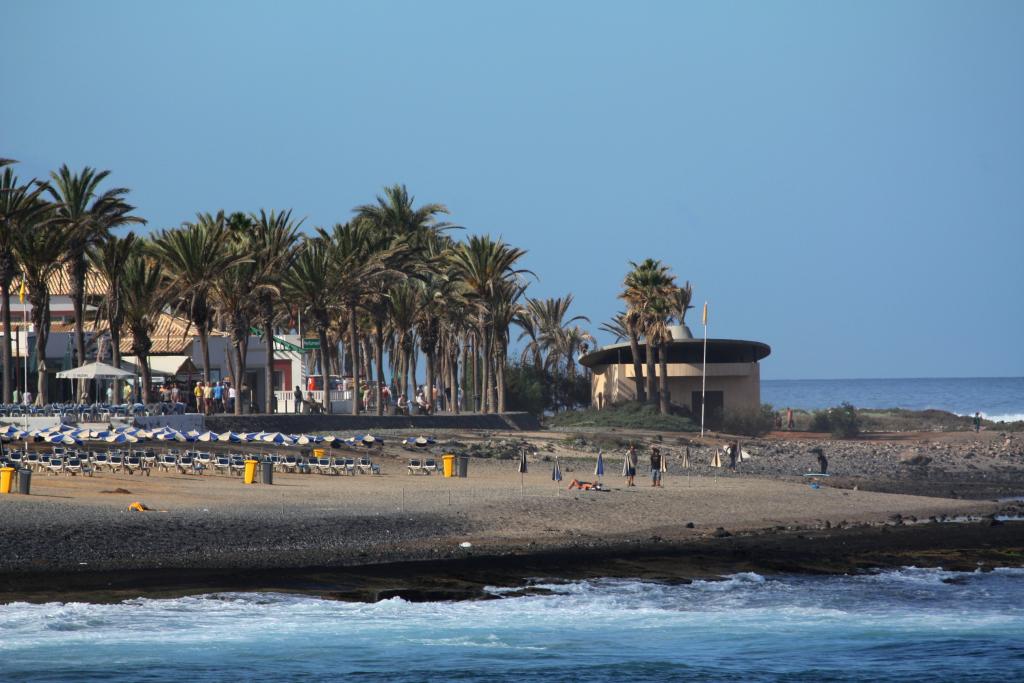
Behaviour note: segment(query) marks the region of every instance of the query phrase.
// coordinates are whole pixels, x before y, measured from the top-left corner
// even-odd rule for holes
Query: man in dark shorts
[[[662,456],[660,450],[657,446],[652,446],[650,458],[650,463],[652,483],[652,487],[661,487],[662,475]]]

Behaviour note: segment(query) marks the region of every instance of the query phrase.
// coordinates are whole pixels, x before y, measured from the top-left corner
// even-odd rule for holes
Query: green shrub
[[[812,432],[831,432],[831,423],[828,409],[813,412],[808,430]]]
[[[689,418],[673,415],[661,415],[656,405],[632,402],[622,404],[610,405],[599,411],[593,408],[564,411],[543,419],[546,426],[560,429],[576,427],[642,429],[658,431],[699,431],[699,425]]]
[[[773,407],[768,404],[764,404],[757,409],[746,409],[734,410],[726,412],[722,421],[722,431],[727,433],[754,437],[763,435],[769,432],[774,428],[775,414]]]
[[[834,438],[850,438],[857,437],[861,432],[860,418],[855,407],[847,401],[838,406],[824,411],[814,411],[810,426],[810,431],[819,432],[829,432]]]

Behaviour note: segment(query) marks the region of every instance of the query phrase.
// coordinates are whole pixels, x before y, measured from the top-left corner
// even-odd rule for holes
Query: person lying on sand
[[[603,491],[605,490],[603,486],[600,482],[592,482],[580,481],[574,478],[570,484],[569,483],[568,489],[592,490]]]

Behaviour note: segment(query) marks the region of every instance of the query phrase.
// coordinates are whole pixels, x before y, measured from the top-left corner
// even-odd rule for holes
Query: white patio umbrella
[[[133,373],[129,372],[101,362],[94,362],[79,367],[66,370],[57,373],[57,378],[62,379],[116,379],[130,377],[134,377]]]
[[[217,441],[220,435],[214,432],[210,431],[205,432],[195,437],[197,441],[208,442],[213,441]]]

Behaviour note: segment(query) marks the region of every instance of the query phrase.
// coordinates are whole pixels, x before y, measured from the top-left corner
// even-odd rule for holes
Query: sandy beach
[[[471,457],[467,479],[407,474],[408,452],[392,447],[374,455],[382,475],[333,476],[277,473],[273,485],[244,485],[239,477],[210,474],[196,476],[154,471],[148,476],[103,472],[91,477],[34,475],[31,496],[9,495],[0,500],[6,531],[0,539],[0,582],[8,599],[79,588],[91,591],[118,575],[121,589],[141,591],[176,585],[185,575],[202,585],[213,571],[226,586],[283,572],[346,570],[421,562],[466,562],[515,558],[554,558],[550,573],[573,573],[645,552],[663,557],[745,539],[754,555],[787,537],[792,545],[782,556],[799,557],[807,533],[874,535],[874,545],[893,546],[878,530],[913,534],[934,552],[955,536],[962,547],[967,528],[989,529],[983,524],[941,524],[945,520],[1017,515],[1016,502],[889,493],[865,488],[922,490],[930,479],[961,482],[980,466],[992,474],[1019,472],[1019,451],[1004,452],[1005,439],[994,435],[946,435],[826,444],[838,476],[822,488],[811,488],[801,475],[809,463],[807,437],[776,436],[743,444],[755,456],[740,463],[738,473],[706,467],[706,460],[717,441],[688,440],[690,468],[681,466],[686,445],[648,434],[616,435],[644,446],[658,442],[670,456],[664,489],[650,488],[645,458],[635,488],[627,488],[619,474],[621,455],[607,451],[606,492],[567,491],[572,478],[593,480],[594,455],[585,449],[608,435],[581,436],[541,432],[531,433],[443,435],[452,450],[497,450],[522,443],[532,450],[529,472],[521,478],[514,460]],[[900,464],[922,449],[935,455],[927,466]],[[1001,530],[1002,546],[1020,547],[1019,533]],[[565,479],[558,485],[550,477],[555,456]],[[150,512],[129,512],[128,504],[140,500]],[[408,588],[410,573],[388,570]],[[950,554],[933,553],[934,564]],[[919,561],[929,561],[922,547]]]

